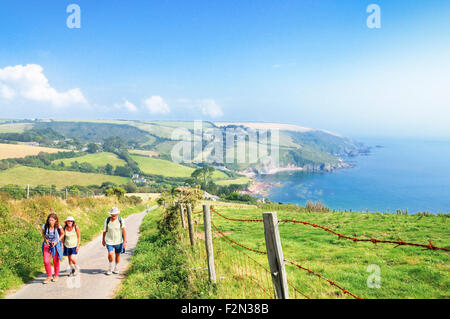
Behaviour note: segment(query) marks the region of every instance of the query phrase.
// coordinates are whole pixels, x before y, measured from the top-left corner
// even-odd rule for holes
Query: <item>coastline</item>
[[[272,188],[275,187],[280,187],[282,186],[281,182],[273,182],[261,181],[257,179],[258,176],[265,175],[275,175],[281,173],[303,172],[316,173],[329,173],[339,169],[348,169],[354,167],[354,164],[344,161],[340,158],[339,163],[333,165],[331,164],[324,164],[316,166],[311,165],[307,165],[303,167],[293,166],[295,165],[289,165],[285,167],[269,168],[264,170],[264,172],[262,173],[255,169],[249,169],[242,172],[237,172],[243,175],[252,180],[251,184],[244,191],[240,191],[241,194],[246,194],[251,196],[262,197],[268,197]]]

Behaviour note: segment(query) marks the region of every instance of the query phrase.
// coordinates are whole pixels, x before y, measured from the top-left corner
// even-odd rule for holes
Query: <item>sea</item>
[[[370,155],[343,159],[354,164],[353,168],[337,170],[329,173],[305,173],[299,172],[267,176],[263,176],[258,180],[279,183],[279,186],[272,187],[268,199],[278,202],[299,204],[304,206],[308,200],[313,201],[321,201],[331,209],[344,211],[381,212],[394,213],[398,210],[406,211],[410,214],[419,212],[442,213],[450,213],[450,140],[427,140],[372,138],[355,138],[372,148]]]

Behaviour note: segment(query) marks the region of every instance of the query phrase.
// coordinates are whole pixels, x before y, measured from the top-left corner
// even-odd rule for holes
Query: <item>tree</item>
[[[206,167],[199,168],[195,170],[194,171],[191,175],[191,177],[201,184],[203,190],[204,189],[205,189],[208,184],[208,182],[212,180],[212,176],[215,170],[213,167],[206,166]]]
[[[113,167],[112,165],[108,163],[105,167],[105,170],[106,174],[111,175],[113,174]]]
[[[137,186],[130,182],[131,183],[129,183],[125,185],[124,186],[124,187],[128,194],[129,193],[136,193],[137,191]]]
[[[119,150],[126,149],[126,144],[121,138],[116,136],[117,137],[109,137],[104,140],[103,146],[103,150],[109,152],[115,152]]]
[[[125,189],[124,189],[120,187],[111,187],[113,188],[108,188],[105,193],[107,197],[108,196],[117,196],[118,198],[122,198],[126,193]]]
[[[114,175],[126,177],[132,177],[133,172],[131,168],[127,166],[117,166],[114,172]]]
[[[93,154],[101,151],[101,149],[100,145],[93,143],[89,143],[87,147],[88,148],[87,151],[88,153],[92,153]]]
[[[82,172],[91,173],[89,172],[94,172],[96,171],[95,167],[91,164],[86,162],[84,162],[79,165],[79,170]]]

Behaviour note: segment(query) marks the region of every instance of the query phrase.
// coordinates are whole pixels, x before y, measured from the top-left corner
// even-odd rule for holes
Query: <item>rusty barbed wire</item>
[[[327,232],[335,235],[339,237],[339,239],[346,239],[351,240],[354,242],[371,242],[376,245],[379,243],[385,243],[397,245],[394,248],[401,246],[408,246],[421,247],[425,249],[438,251],[439,250],[446,251],[446,252],[450,251],[450,248],[444,248],[433,245],[432,241],[429,240],[429,244],[421,244],[409,242],[404,241],[399,237],[397,241],[393,240],[386,240],[374,238],[359,238],[345,235],[332,230],[325,226],[320,225],[313,223],[305,221],[298,221],[294,219],[291,220],[287,219],[279,220],[279,223],[288,223],[301,224],[321,229]],[[210,209],[218,215],[223,218],[231,221],[252,222],[263,222],[263,219],[235,219],[227,217],[213,209]]]
[[[319,273],[315,272],[308,268],[302,266],[297,263],[296,263],[285,258],[284,261],[296,266],[300,269],[307,271],[309,272],[307,273],[313,274],[320,278],[325,280],[331,285],[336,287],[341,290],[344,294],[347,294],[357,299],[362,299],[347,290],[334,282],[328,279]],[[253,249],[246,246],[233,240],[227,236],[217,228],[213,222],[211,222],[212,226],[214,227],[216,231],[229,241],[234,244],[247,250],[255,252],[261,254],[267,255],[267,252],[265,252]],[[290,284],[295,290],[303,295],[309,299],[309,298],[297,289],[292,286],[294,285]]]
[[[267,252],[262,251],[251,248],[248,247],[242,244],[235,241],[227,236],[217,228],[217,227],[212,220],[211,223],[211,224],[215,229],[215,230],[225,238],[236,245],[237,245],[247,250],[260,254],[267,255]]]
[[[211,211],[212,211],[221,217],[227,220],[233,221],[250,222],[263,222],[263,219],[235,219],[227,217],[223,215],[217,211],[215,209],[211,207]]]
[[[347,294],[355,298],[356,299],[364,299],[362,298],[357,296],[350,292],[349,291],[333,281],[330,280],[325,277],[319,273],[315,272],[308,268],[304,267],[301,265],[293,261],[287,260],[289,259],[284,258],[284,261],[299,268],[299,269],[307,271],[310,274],[312,274],[316,276],[321,279],[325,280],[332,286],[334,286],[340,290],[345,294]]]
[[[286,219],[278,221],[281,223],[288,223],[301,224],[321,229],[329,233],[333,234],[338,236],[340,240],[341,238],[351,240],[354,242],[371,242],[375,244],[380,243],[384,243],[395,244],[395,248],[399,246],[412,246],[425,248],[431,250],[437,250],[450,251],[450,249],[438,247],[433,245],[430,240],[428,245],[424,244],[420,244],[402,241],[399,236],[398,241],[390,240],[383,240],[375,238],[366,238],[368,239],[354,237],[345,235],[332,230],[327,227],[313,223],[305,221],[297,221],[294,219],[290,220]]]
[[[243,251],[237,248],[236,246],[238,246],[243,248],[243,245],[241,245],[235,242],[226,236],[221,232],[214,226],[217,232],[223,236],[223,238],[224,238],[228,239],[231,244],[229,245],[251,260],[266,272],[270,275],[272,275],[271,274],[270,270],[266,268],[266,267],[250,256]],[[298,289],[288,280],[288,285],[295,290],[295,291],[303,296],[308,299],[312,299]],[[266,290],[262,287],[257,283],[261,288]]]

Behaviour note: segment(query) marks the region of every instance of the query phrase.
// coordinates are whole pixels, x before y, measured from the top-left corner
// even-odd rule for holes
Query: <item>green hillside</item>
[[[138,163],[139,167],[144,173],[149,174],[166,176],[171,177],[189,177],[194,170],[193,168],[188,167],[175,163],[165,160],[147,157],[132,155],[132,159]]]
[[[138,164],[140,169],[146,174],[159,175],[170,177],[182,177],[186,178],[190,177],[195,168],[189,167],[179,164],[165,160],[140,156],[133,155],[132,157]],[[224,173],[216,170],[213,174],[213,179],[228,179],[228,176]]]
[[[73,147],[80,151],[87,143],[94,142],[99,143],[110,137],[120,137],[130,149],[135,149],[155,152],[163,158],[168,159],[174,146],[180,141],[172,139],[172,133],[177,129],[186,129],[193,135],[194,121],[132,121],[110,120],[82,121],[60,120],[58,121],[39,121],[32,123],[26,122],[0,125],[0,133],[3,127],[4,132],[26,132],[32,129],[42,133],[43,129],[64,136],[69,142],[56,138],[49,138],[48,143],[56,139],[60,140],[58,145],[63,145],[68,148]],[[356,141],[324,131],[309,129],[305,131],[297,131],[292,126],[280,124],[273,124],[274,128],[279,128],[280,167],[293,166],[302,167],[306,170],[317,171],[328,171],[349,166],[341,161],[341,157],[353,156],[369,152],[369,148]],[[234,132],[240,136],[237,143],[246,143],[245,149],[253,154],[258,153],[259,141],[244,142],[249,130],[248,124],[229,123],[224,126],[218,127],[212,122],[203,122],[203,129],[216,128],[225,136],[226,132]],[[260,171],[264,168],[261,161],[255,163],[251,162],[241,163],[224,163],[228,169],[239,171],[251,168]],[[228,151],[233,145],[226,145],[226,139],[224,139],[224,146]],[[265,123],[253,123],[254,126],[262,125]],[[7,138],[11,141],[11,135]],[[178,172],[174,175],[180,176]]]
[[[102,142],[105,138],[119,136],[125,141],[130,141],[144,143],[149,140],[149,135],[145,132],[133,126],[125,124],[104,123],[96,122],[68,122],[59,121],[55,122],[40,122],[35,124],[35,127],[40,128],[50,128],[68,138],[71,138],[86,142]]]
[[[89,186],[90,185],[100,185],[104,182],[112,182],[119,185],[128,183],[129,179],[123,177],[98,174],[85,173],[66,171],[55,171],[32,167],[18,166],[7,170],[0,170],[0,185],[16,184],[17,185],[24,185],[28,184],[33,185],[55,185],[59,188],[71,185]]]
[[[57,164],[63,162],[66,166],[70,166],[71,163],[76,161],[79,163],[88,163],[92,165],[97,168],[101,166],[106,166],[104,165],[109,164],[115,166],[125,165],[127,163],[116,155],[112,153],[106,152],[101,153],[91,154],[80,157],[71,158],[52,161]]]
[[[20,133],[24,132],[24,131],[32,128],[33,126],[33,124],[29,123],[3,123],[5,124],[0,124],[0,133]]]

